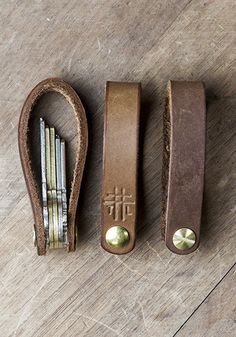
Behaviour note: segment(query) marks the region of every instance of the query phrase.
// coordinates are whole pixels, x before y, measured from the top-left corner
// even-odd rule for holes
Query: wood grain
[[[232,336],[235,334],[235,322],[236,300],[236,295],[234,291],[235,284],[236,280],[236,269],[234,265],[230,270],[225,277],[221,282],[209,295],[203,302],[199,308],[188,320],[180,330],[175,336],[178,337],[184,336],[191,335],[193,331],[198,331],[198,336],[201,337],[207,336],[212,337],[216,336],[220,334],[225,337]]]
[[[228,290],[225,298],[219,294],[233,284],[234,274],[228,272],[235,263],[236,249],[236,158],[235,31],[236,27],[235,18],[236,3],[232,0],[211,0],[129,1],[81,0],[17,1],[0,2],[0,118],[0,159],[0,216],[1,224],[0,247],[0,336],[9,337],[60,337],[105,337],[120,336],[125,337],[188,336],[199,337],[206,336],[208,327],[212,337],[235,336],[232,320],[234,308],[232,303],[223,302],[231,297]],[[17,145],[17,128],[20,111],[27,94],[41,80],[51,76],[60,77],[69,82],[78,92],[86,108],[89,125],[89,152],[78,211],[79,243],[75,253],[51,252],[46,257],[38,257],[32,241],[33,219],[20,164]],[[161,240],[160,229],[160,218],[162,147],[162,117],[166,84],[169,79],[182,80],[204,80],[207,92],[207,156],[205,193],[202,240],[199,250],[190,256],[180,257],[169,252]],[[106,80],[141,81],[143,86],[142,105],[140,164],[140,197],[138,241],[135,250],[126,256],[115,256],[105,252],[100,246],[100,207],[104,88]],[[55,116],[57,109],[67,109],[55,95],[50,100],[44,99],[38,107],[42,112],[46,109]],[[226,308],[227,319],[212,307]],[[75,135],[71,129],[68,138],[73,140]],[[196,329],[200,319],[202,323],[202,330]],[[68,121],[65,116],[64,125],[65,131]]]

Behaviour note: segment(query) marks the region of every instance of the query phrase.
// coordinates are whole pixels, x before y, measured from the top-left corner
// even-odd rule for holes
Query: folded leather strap
[[[140,107],[140,84],[134,83],[108,82],[106,88],[106,106],[104,131],[103,176],[102,209],[101,242],[104,249],[115,254],[123,254],[132,250],[134,246],[135,242],[136,212],[137,200],[137,165],[139,121]]]
[[[206,117],[205,104],[205,96],[203,83],[199,82],[190,82],[170,81],[168,85],[168,94],[166,110],[164,116],[164,145],[163,168],[163,196],[162,219],[162,231],[167,247],[173,252],[180,254],[187,254],[192,252],[198,247],[200,238],[200,228],[202,207],[204,180],[205,148]]]
[[[79,97],[70,85],[59,79],[55,78],[49,78],[39,83],[29,94],[23,106],[19,122],[18,136],[20,157],[27,186],[30,198],[34,216],[35,224],[34,226],[35,230],[37,247],[39,255],[44,255],[46,252],[46,245],[43,219],[41,193],[41,183],[36,177],[32,155],[30,149],[30,143],[32,140],[29,135],[31,114],[33,114],[33,109],[39,98],[44,94],[48,92],[57,92],[63,95],[72,107],[75,117],[75,122],[77,125],[78,149],[74,168],[73,179],[71,182],[70,190],[67,196],[69,199],[67,231],[68,239],[67,237],[68,243],[67,250],[72,252],[75,248],[75,222],[78,199],[87,150],[87,138],[88,140],[87,124],[85,112]]]

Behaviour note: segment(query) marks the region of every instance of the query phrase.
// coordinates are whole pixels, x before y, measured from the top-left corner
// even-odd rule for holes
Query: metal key
[[[67,242],[67,207],[66,174],[65,151],[65,141],[55,134],[55,128],[47,126],[42,118],[40,118],[40,137],[41,167],[42,189],[42,194],[43,216],[46,240],[47,245],[51,248],[62,248],[66,246]]]

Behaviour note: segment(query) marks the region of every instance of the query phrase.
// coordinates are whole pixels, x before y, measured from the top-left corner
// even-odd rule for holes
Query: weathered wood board
[[[235,316],[235,268],[231,269],[236,261],[236,95],[235,90],[236,2],[232,0],[172,0],[168,1],[152,0],[142,1],[66,0],[2,1],[0,3],[0,164],[0,218],[1,224],[0,247],[0,336],[9,337],[83,337],[109,337],[116,336],[129,337],[184,336],[201,337],[234,337],[236,329]],[[38,257],[32,241],[33,219],[20,164],[17,143],[17,130],[20,111],[27,94],[39,81],[53,75],[69,82],[78,92],[86,108],[89,127],[89,150],[78,215],[79,241],[76,252],[68,255],[64,252],[50,252],[46,257]],[[207,93],[207,143],[205,195],[201,246],[193,255],[183,257],[176,256],[167,250],[160,236],[161,167],[162,163],[162,117],[166,84],[169,79],[186,80],[204,80]],[[100,198],[101,180],[104,87],[106,80],[141,81],[143,86],[140,161],[140,192],[141,202],[136,250],[125,256],[116,256],[106,253],[100,246]],[[55,94],[43,99],[38,107],[42,112],[46,109],[55,117],[58,109],[65,110],[65,119],[60,121],[66,130],[68,121],[67,104]],[[71,129],[70,140],[75,136]]]

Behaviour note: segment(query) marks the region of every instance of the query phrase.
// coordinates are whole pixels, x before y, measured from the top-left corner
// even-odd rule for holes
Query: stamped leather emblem
[[[109,192],[105,198],[103,203],[105,208],[107,208],[109,216],[110,215],[114,219],[112,220],[125,222],[129,216],[132,216],[134,212],[135,201],[133,201],[133,199],[132,195],[127,193],[125,189],[126,188],[121,188],[115,187],[113,192]]]

